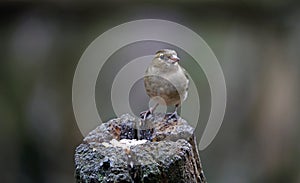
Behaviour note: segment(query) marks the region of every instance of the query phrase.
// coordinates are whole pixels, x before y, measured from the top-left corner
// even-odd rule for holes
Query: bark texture
[[[193,131],[195,130],[185,121],[181,118],[176,121],[171,121],[167,122],[164,114],[156,114],[143,123],[143,128],[137,129],[140,123],[140,119],[137,119],[127,114],[102,124],[90,133],[76,149],[75,156],[75,175],[77,183],[172,183],[205,183],[206,181],[202,168]],[[137,140],[138,136],[142,139]]]

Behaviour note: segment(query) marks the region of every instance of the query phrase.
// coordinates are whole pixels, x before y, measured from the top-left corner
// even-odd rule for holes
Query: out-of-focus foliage
[[[0,46],[1,50],[0,73],[0,146],[1,182],[50,182],[74,182],[73,174],[74,168],[73,155],[75,147],[81,142],[82,136],[76,125],[72,109],[72,81],[77,62],[89,43],[106,30],[127,21],[145,18],[159,18],[178,22],[188,27],[202,36],[216,54],[224,71],[228,94],[227,110],[222,127],[214,141],[207,149],[200,153],[207,178],[212,183],[264,183],[268,182],[277,183],[285,182],[292,183],[300,182],[300,148],[299,143],[300,133],[300,93],[299,89],[300,67],[300,7],[297,1],[220,1],[168,1],[162,2],[149,0],[143,3],[139,1],[127,2],[116,1],[115,3],[86,1],[32,2],[13,3],[6,1],[0,3]]]

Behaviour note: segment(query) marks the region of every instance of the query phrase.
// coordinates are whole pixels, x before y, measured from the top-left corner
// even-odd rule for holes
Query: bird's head
[[[173,50],[167,49],[163,49],[158,51],[157,50],[155,57],[156,58],[160,60],[171,64],[175,64],[180,61],[180,59],[177,55],[177,53]]]

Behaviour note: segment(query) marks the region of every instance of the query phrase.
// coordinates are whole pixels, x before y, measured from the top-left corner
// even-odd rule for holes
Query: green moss
[[[148,183],[155,182],[159,182],[161,177],[161,172],[159,168],[159,164],[155,164],[157,163],[153,164],[149,164],[145,166],[143,166],[141,172],[142,170],[142,175],[143,175],[142,179],[142,183]]]
[[[98,174],[98,181],[101,182],[103,181],[104,177],[102,174]]]

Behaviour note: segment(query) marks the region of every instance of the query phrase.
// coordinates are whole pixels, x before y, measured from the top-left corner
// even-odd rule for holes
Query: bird
[[[189,78],[185,69],[179,65],[180,58],[177,55],[176,51],[169,49],[162,49],[157,51],[152,61],[145,71],[144,80],[144,84],[146,92],[149,97],[155,101],[155,106],[151,107],[146,111],[140,113],[141,119],[146,120],[148,116],[154,112],[158,105],[175,106],[174,112],[169,115],[167,121],[173,119],[178,120],[179,117],[177,111],[182,102],[185,101],[188,95]]]

